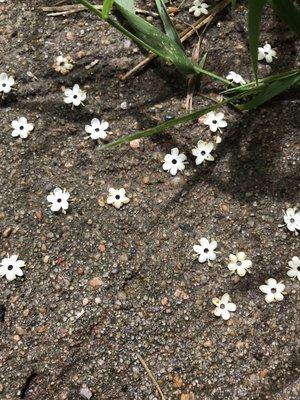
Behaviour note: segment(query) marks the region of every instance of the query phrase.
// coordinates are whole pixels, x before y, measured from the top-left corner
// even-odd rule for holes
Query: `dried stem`
[[[143,358],[138,354],[137,353],[137,357],[147,373],[150,378],[152,382],[155,386],[160,395],[162,400],[166,400],[166,399],[156,380]]]
[[[47,16],[63,16],[79,12],[86,11],[86,7],[80,4],[75,4],[73,5],[47,6],[41,7],[42,11],[47,12]],[[149,15],[154,17],[158,17],[158,14],[154,12],[149,11],[140,9],[136,9],[136,12],[140,14]],[[100,6],[95,5],[95,8],[102,10],[102,5],[98,5]]]

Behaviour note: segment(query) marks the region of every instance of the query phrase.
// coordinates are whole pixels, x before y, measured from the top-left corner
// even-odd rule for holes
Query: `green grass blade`
[[[153,49],[151,51],[159,55],[166,60],[174,65],[185,74],[190,74],[195,72],[194,67],[182,48],[165,34],[142,18],[125,9],[122,5],[121,7],[119,0],[115,4],[118,10],[126,20],[130,26],[133,34]]]
[[[271,4],[274,9],[282,20],[295,32],[299,35],[300,35],[300,12],[299,7],[295,6],[292,0],[271,0]]]
[[[236,7],[237,0],[231,0],[231,4],[233,11]]]
[[[250,101],[247,103],[238,107],[242,110],[250,110],[257,107],[262,104],[279,94],[285,90],[298,83],[300,83],[300,73],[293,75],[277,81],[275,81],[269,84]]]
[[[129,38],[145,48],[147,50],[175,65],[180,70],[185,74],[203,74],[209,76],[214,80],[218,80],[224,83],[228,86],[233,86],[232,82],[229,81],[209,71],[203,69],[196,65],[193,65],[182,49],[167,36],[162,32],[131,12],[128,12],[132,19],[135,17],[133,25],[138,25],[141,20],[140,28],[144,32],[139,36],[131,31],[109,16],[106,21],[109,24]],[[83,5],[100,18],[103,19],[101,11],[87,0],[77,0],[77,2]],[[116,8],[119,7],[125,14],[124,8],[118,5],[121,0],[115,0],[114,4]],[[150,35],[146,33],[152,33]]]
[[[165,31],[169,38],[175,42],[180,47],[184,50],[183,46],[176,29],[168,13],[167,9],[163,0],[155,0],[157,9],[164,26]]]
[[[154,53],[163,59],[175,65],[179,70],[185,74],[190,74],[195,73],[194,66],[181,48],[175,43],[165,34],[155,27],[143,19],[119,5],[120,1],[119,0],[115,0],[115,6],[121,13],[128,23],[130,24],[132,31],[126,28],[114,19],[109,16],[106,21],[125,35],[151,52]],[[103,20],[102,13],[96,7],[87,0],[78,0],[76,1],[82,4],[88,9],[98,16]]]
[[[275,81],[287,78],[300,73],[300,69],[296,69],[294,70],[288,71],[275,74],[268,76],[264,78],[258,79],[258,86],[263,85]],[[256,86],[256,82],[252,81],[241,86],[236,86],[232,88],[226,90],[222,92],[223,94],[228,95],[239,93],[246,91]]]
[[[107,150],[124,144],[136,139],[149,137],[160,133],[177,125],[185,123],[192,121],[209,112],[217,109],[226,104],[233,102],[233,101],[243,97],[244,95],[239,94],[239,95],[229,98],[223,101],[210,106],[204,108],[195,112],[178,117],[166,122],[164,122],[156,126],[143,131],[139,131],[129,135],[126,135],[110,143],[99,148],[101,150]]]
[[[116,1],[114,2],[119,4],[129,11],[133,13],[135,13],[135,9],[134,0],[114,0]]]
[[[112,8],[114,1],[115,0],[104,0],[102,10],[102,15],[103,19],[107,19],[110,12]]]
[[[259,34],[260,32],[261,19],[264,7],[266,3],[266,0],[248,0],[249,7],[248,16],[248,23],[249,39],[250,51],[252,62],[253,69],[256,81],[257,81],[258,55]]]
[[[207,55],[209,53],[205,52],[207,53],[204,53],[199,63],[199,67],[202,69],[203,69],[206,61]]]

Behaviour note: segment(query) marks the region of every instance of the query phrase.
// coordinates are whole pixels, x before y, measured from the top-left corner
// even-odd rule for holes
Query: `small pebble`
[[[89,281],[89,285],[94,289],[96,289],[102,286],[103,284],[103,280],[99,277],[95,277],[93,278]]]
[[[8,238],[11,234],[13,229],[11,228],[13,227],[7,227],[3,232],[3,236],[4,238]]]
[[[92,393],[90,389],[85,385],[84,384],[80,390],[80,393],[79,394],[85,399],[90,400],[93,394]]]
[[[82,301],[83,306],[85,306],[89,303],[89,299],[88,298],[84,298]]]

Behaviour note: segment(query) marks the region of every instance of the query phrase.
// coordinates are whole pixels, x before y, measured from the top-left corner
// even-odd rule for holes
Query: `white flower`
[[[181,153],[179,155],[179,149],[177,148],[172,148],[170,154],[166,154],[164,158],[163,170],[167,171],[173,176],[177,174],[178,170],[182,172],[185,168],[185,162],[187,158],[185,154]]]
[[[266,43],[263,47],[258,47],[258,60],[260,61],[264,59],[268,62],[266,63],[270,63],[273,61],[273,57],[276,58],[276,51],[271,48],[270,44]]]
[[[285,287],[285,285],[281,282],[277,283],[276,279],[270,278],[266,281],[266,285],[261,285],[259,288],[262,292],[266,294],[265,299],[266,302],[269,303],[283,300],[283,296],[282,292],[284,291]]]
[[[117,189],[111,188],[109,188],[109,194],[107,198],[107,204],[112,204],[115,208],[119,209],[123,204],[127,204],[129,202],[129,198],[126,197],[126,192],[124,188]]]
[[[77,106],[79,106],[86,98],[86,93],[80,89],[79,85],[77,84],[76,83],[73,87],[73,89],[66,89],[64,92],[65,97],[64,98],[64,102],[68,104],[72,103],[72,105]]]
[[[0,277],[1,277],[5,276],[8,281],[10,281],[14,280],[17,276],[22,276],[24,272],[20,269],[24,267],[25,263],[24,261],[20,260],[18,260],[18,256],[16,255],[12,255],[11,257],[3,258],[0,265]]]
[[[196,165],[202,164],[201,163],[205,160],[210,161],[214,161],[214,157],[210,154],[213,149],[214,145],[213,142],[207,142],[200,140],[199,140],[196,148],[192,149],[192,153],[196,158],[195,163],[196,161]]]
[[[200,263],[203,263],[207,261],[212,261],[216,259],[216,254],[214,250],[215,250],[217,246],[217,242],[213,240],[214,241],[209,242],[207,238],[202,237],[199,242],[200,242],[200,245],[195,245],[193,246],[193,250],[199,255],[198,259]]]
[[[212,111],[208,113],[204,121],[204,124],[208,126],[212,132],[216,132],[219,129],[220,132],[222,130],[219,128],[224,128],[227,126],[227,122],[223,119],[224,117],[224,113],[221,112],[217,113],[216,113]]]
[[[107,134],[105,130],[108,129],[109,125],[108,122],[102,120],[101,123],[98,118],[93,118],[91,122],[91,125],[86,125],[85,127],[85,131],[90,134],[90,138],[95,140],[100,139],[105,139],[107,136]]]
[[[68,193],[65,189],[63,190],[59,188],[55,188],[47,197],[47,202],[52,203],[50,207],[50,208],[52,212],[56,212],[60,210],[60,209],[65,213],[69,206],[68,200],[70,196],[69,191]]]
[[[252,264],[251,260],[246,259],[246,254],[243,252],[238,252],[236,255],[230,254],[229,258],[230,262],[227,267],[232,273],[236,272],[239,276],[243,277],[249,270],[252,265]]]
[[[242,84],[242,85],[246,83],[244,79],[243,79],[241,75],[238,74],[233,71],[230,71],[228,75],[227,74],[226,79],[232,81],[237,84]]]
[[[230,312],[232,312],[236,311],[236,306],[234,303],[230,302],[230,297],[228,293],[225,293],[222,297],[221,299],[215,298],[212,299],[213,304],[217,307],[214,311],[214,315],[218,317],[222,316],[221,317],[225,320],[228,320],[230,317]]]
[[[208,4],[204,3],[203,0],[194,0],[193,5],[193,6],[189,8],[189,12],[194,14],[195,17],[199,17],[202,14],[208,14],[208,12],[207,8],[209,7]]]
[[[299,257],[295,256],[288,262],[288,264],[290,269],[288,270],[287,275],[292,278],[297,278],[300,282],[300,261]]]
[[[56,59],[53,65],[53,67],[55,70],[63,75],[65,75],[69,73],[74,67],[74,62],[70,56],[64,57],[60,55],[61,56],[56,57]]]
[[[13,77],[11,76],[9,76],[5,73],[1,73],[0,76],[0,94],[1,92],[5,93],[9,93],[11,91],[11,87],[13,86],[15,82]]]
[[[12,135],[13,137],[17,137],[19,136],[23,139],[27,138],[28,137],[28,133],[34,129],[34,125],[30,123],[27,123],[27,119],[25,117],[21,117],[17,120],[13,120],[11,123],[12,129],[13,127]]]
[[[297,231],[295,230],[300,230],[300,212],[299,210],[298,212],[296,207],[292,208],[288,208],[284,214],[284,221],[288,229],[289,230],[296,233],[297,235]]]

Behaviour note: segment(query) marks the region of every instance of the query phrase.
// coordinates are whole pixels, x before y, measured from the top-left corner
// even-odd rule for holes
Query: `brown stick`
[[[222,11],[232,0],[224,0],[211,10],[210,16],[203,16],[192,25],[181,32],[180,32],[179,36],[182,42],[186,41],[190,37],[198,30],[205,25],[210,23],[220,11]],[[151,54],[148,56],[139,63],[129,71],[121,77],[122,81],[127,79],[138,71],[145,67],[148,63],[157,57],[155,54]]]
[[[137,357],[142,365],[149,376],[152,382],[155,386],[160,395],[162,400],[166,400],[166,399],[155,378],[150,370],[147,365],[143,358],[138,354],[137,353]]]
[[[51,6],[47,6],[41,7],[42,11],[50,13],[48,15],[49,16],[63,16],[83,11],[86,11],[86,7],[80,4],[75,4],[73,5],[69,5]],[[140,14],[149,15],[154,17],[158,17],[158,14],[154,12],[140,9],[136,9],[136,12]],[[100,10],[102,9],[102,5],[99,6],[95,5],[96,8]]]

